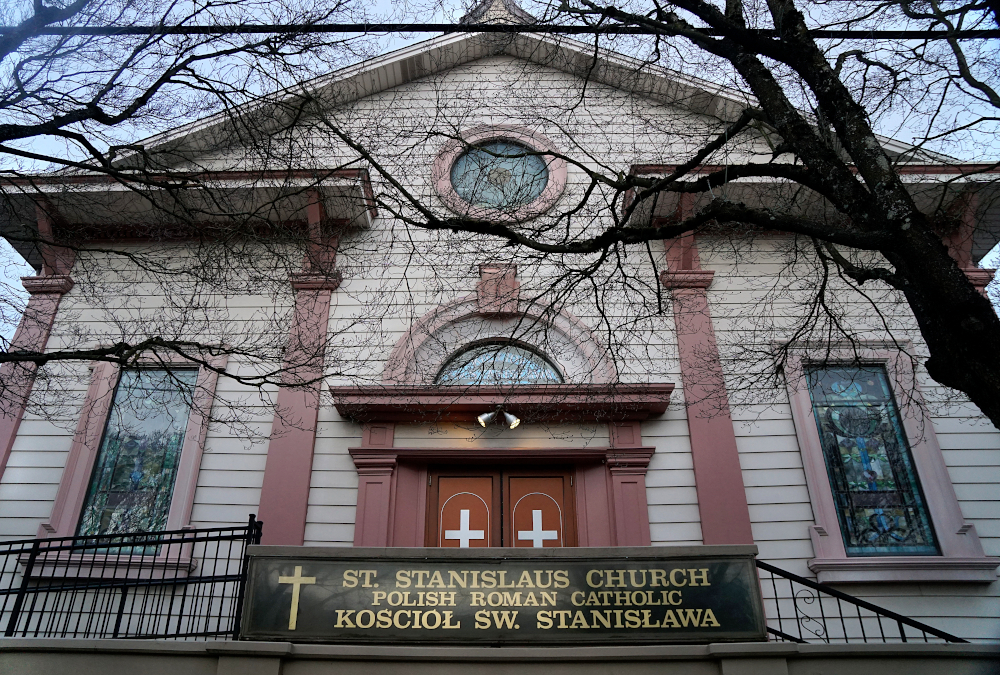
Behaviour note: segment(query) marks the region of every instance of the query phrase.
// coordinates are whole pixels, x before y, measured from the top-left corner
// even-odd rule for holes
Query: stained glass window
[[[489,343],[479,345],[460,353],[445,364],[436,379],[437,384],[491,385],[507,384],[557,384],[563,381],[559,371],[544,357],[528,349],[509,343]]]
[[[116,389],[84,504],[78,529],[80,536],[165,530],[174,483],[190,412],[191,397],[197,377],[197,370],[168,370],[144,369],[123,371]]]
[[[807,373],[812,402],[847,556],[926,555],[940,554],[911,454],[885,370],[880,366],[850,367],[808,368]]]
[[[452,166],[450,178],[453,188],[460,197],[474,206],[493,208],[510,208],[530,203],[540,196],[548,183],[548,167],[542,156],[530,154],[531,149],[509,141],[494,141],[473,148],[459,157]]]

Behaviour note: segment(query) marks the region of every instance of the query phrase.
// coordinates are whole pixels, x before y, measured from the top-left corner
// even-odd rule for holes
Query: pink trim
[[[816,425],[803,367],[809,362],[807,353],[791,353],[785,368],[790,401],[816,524],[810,528],[815,557],[809,564],[820,581],[952,581],[989,582],[997,580],[995,570],[1000,560],[986,556],[973,525],[965,522],[938,443],[931,418],[926,415],[910,359],[903,353],[888,346],[874,344],[867,347],[815,345],[823,354],[825,363],[853,363],[858,361],[884,365],[889,376],[938,541],[943,556],[920,557],[848,558],[842,538],[820,439]],[[898,391],[908,392],[906,397],[899,397]]]
[[[963,271],[982,296],[987,297],[986,287],[993,281],[997,270],[995,269],[971,267],[973,268],[964,268]]]
[[[439,196],[447,207],[454,212],[469,218],[499,222],[523,222],[537,217],[554,206],[565,189],[568,174],[566,162],[562,158],[547,155],[548,183],[540,196],[532,202],[514,210],[473,207],[456,193],[451,184],[451,168],[455,161],[473,145],[495,140],[509,140],[525,146],[533,151],[559,153],[555,144],[545,137],[526,128],[507,125],[482,125],[461,133],[460,138],[447,141],[432,164],[432,181]]]
[[[9,348],[9,352],[44,352],[63,293],[72,288],[72,280],[67,276],[53,277],[23,277],[22,282],[31,295]],[[19,363],[6,363],[0,366],[0,378],[5,384],[4,404],[0,408],[0,480],[3,476],[21,422],[29,400],[38,366],[32,362]]]
[[[278,394],[262,484],[259,508],[260,519],[266,523],[262,543],[272,545],[303,545],[320,398],[321,378],[323,374],[323,356],[331,299],[331,290],[298,290],[296,296],[296,305],[285,356],[283,380],[290,384],[281,386]],[[294,386],[296,382],[307,382],[302,386]]]
[[[637,420],[629,420],[627,421],[609,423],[609,437],[611,446],[616,448],[623,447],[638,447],[642,446],[641,430],[641,422]]]
[[[644,477],[654,449],[649,447],[609,448],[480,448],[472,456],[466,448],[399,448],[366,446],[348,449],[360,475],[354,541],[356,546],[423,546],[426,502],[427,463],[472,463],[526,465],[539,462],[576,464],[575,484],[579,546],[650,545],[649,526]]]
[[[93,365],[90,384],[81,410],[80,417],[49,520],[39,526],[38,537],[66,537],[75,535],[81,512],[108,417],[119,372],[118,365],[102,362]],[[218,374],[210,368],[199,369],[184,442],[178,467],[166,527],[169,531],[189,526],[191,512]],[[140,359],[139,367],[165,367],[191,365],[190,361],[176,355],[153,355]],[[227,357],[222,355],[207,359],[212,368],[222,370],[226,367]]]
[[[480,265],[481,280],[477,285],[477,300],[480,313],[488,315],[501,314],[514,314],[518,313],[520,283],[516,279],[517,266],[508,267],[489,265]]]
[[[394,444],[394,432],[395,424],[390,422],[386,423],[366,424],[362,425],[362,447],[391,448]]]
[[[615,544],[619,546],[649,546],[651,542],[645,476],[653,453],[651,449],[633,448],[626,451],[616,449],[607,451],[606,461],[611,480],[615,522]]]
[[[678,347],[704,544],[753,544],[753,538],[746,494],[724,378],[709,307],[706,290],[714,275],[712,271],[701,270],[694,237],[690,235],[665,244],[669,270],[661,275],[661,281],[671,292]],[[688,206],[682,201],[681,208]]]
[[[544,421],[551,423],[577,421],[641,419],[664,413],[668,404],[674,384],[648,384],[590,385],[561,384],[556,385],[476,386],[455,385],[330,387],[339,415],[356,421],[408,423],[427,421],[471,421],[480,413],[500,406],[527,422]]]
[[[367,452],[363,449],[357,452],[352,450],[351,455],[357,469],[359,480],[355,525],[354,545],[380,547],[390,545],[390,518],[392,511],[394,491],[394,474],[397,456],[394,452]]]
[[[382,381],[387,384],[425,384],[416,365],[416,355],[426,340],[432,339],[447,327],[469,319],[481,317],[478,296],[473,294],[442,305],[422,316],[397,342],[384,367]],[[606,351],[582,321],[565,310],[561,310],[553,315],[545,308],[537,308],[523,302],[518,312],[523,317],[525,325],[537,324],[558,332],[575,345],[587,362],[587,371],[594,383],[611,383],[617,381],[618,376],[614,361],[607,358]],[[432,368],[435,372],[443,364],[443,360]]]

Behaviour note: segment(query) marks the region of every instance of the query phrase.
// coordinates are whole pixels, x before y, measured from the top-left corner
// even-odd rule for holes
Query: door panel
[[[556,547],[577,545],[572,480],[572,472],[543,469],[536,471],[505,472],[473,469],[468,471],[456,470],[430,470],[429,475],[426,546],[471,548],[504,546],[525,547]]]
[[[428,514],[427,545],[432,546],[469,548],[499,546],[501,524],[499,482],[499,474],[485,472],[478,475],[433,472],[431,476],[431,494],[427,504],[431,507]]]
[[[516,547],[559,547],[576,545],[575,520],[571,482],[569,473],[541,471],[534,475],[504,475],[504,545]]]

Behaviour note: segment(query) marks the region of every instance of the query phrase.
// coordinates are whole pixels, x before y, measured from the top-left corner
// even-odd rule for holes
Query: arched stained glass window
[[[453,357],[443,366],[436,379],[436,384],[465,385],[534,384],[555,384],[562,383],[563,379],[556,367],[541,355],[527,349],[508,342],[481,344],[464,351]]]

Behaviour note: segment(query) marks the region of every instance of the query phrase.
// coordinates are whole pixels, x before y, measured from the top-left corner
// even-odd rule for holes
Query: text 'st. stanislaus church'
[[[630,251],[568,284],[563,276],[590,263],[411,224],[427,215],[549,227],[607,228],[629,205],[592,185],[583,167],[614,174],[664,176],[746,103],[736,92],[571,40],[535,34],[465,33],[424,41],[307,83],[238,118],[208,118],[146,142],[203,186],[202,197],[152,201],[87,173],[43,177],[13,201],[4,226],[28,226],[48,239],[78,233],[73,247],[23,246],[38,275],[23,280],[32,297],[15,346],[43,350],[108,345],[140,335],[205,344],[198,361],[155,346],[124,367],[101,359],[50,364],[10,380],[0,432],[0,538],[71,541],[63,553],[19,552],[2,569],[0,662],[16,668],[107,667],[148,653],[194,670],[381,667],[436,663],[436,668],[568,667],[678,668],[677,672],[793,672],[803,658],[877,657],[881,668],[989,668],[988,646],[955,647],[910,627],[903,646],[896,615],[975,643],[1000,641],[1000,433],[973,408],[920,371],[923,342],[904,301],[884,288],[865,297],[838,290],[831,301],[852,340],[808,334],[775,360],[808,310],[816,273],[791,235],[741,233],[724,225]],[[264,523],[245,584],[171,606],[209,566],[210,536],[183,546],[99,538],[107,535],[241,526],[252,512]],[[213,613],[243,623],[244,645],[89,642],[84,661],[70,637],[184,637],[183,621]],[[962,226],[947,242],[977,284],[992,278],[974,265],[993,244],[982,212],[955,191]],[[949,168],[886,138],[915,189],[932,195]],[[654,225],[693,212],[699,199],[668,194],[630,217]],[[470,22],[534,20],[510,0],[486,0],[465,18]],[[795,201],[779,183],[731,183],[738,199]],[[773,157],[767,136],[757,130],[729,149],[741,159]],[[807,584],[824,584],[884,609],[882,614],[835,597]],[[247,227],[238,246],[227,240],[227,214]],[[197,224],[195,231],[163,225],[170,209]],[[91,582],[54,600],[46,587]],[[163,625],[132,629],[160,611]],[[569,213],[591,187],[596,197]]]

